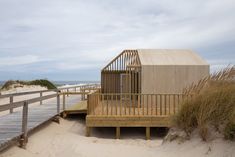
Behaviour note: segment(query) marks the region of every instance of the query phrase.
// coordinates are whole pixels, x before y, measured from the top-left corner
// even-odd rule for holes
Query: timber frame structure
[[[102,69],[101,74],[101,86],[102,93],[140,93],[141,89],[141,67],[140,60],[138,55],[137,50],[125,50],[115,58],[106,66]],[[127,86],[123,86],[119,84],[124,84]]]
[[[90,137],[91,127],[116,127],[116,138],[120,138],[120,127],[146,127],[146,139],[150,139],[150,127],[170,127],[170,117],[178,112],[181,106],[181,102],[185,101],[189,101],[192,99],[192,95],[183,94],[183,89],[200,80],[209,75],[209,64],[201,58],[201,57],[189,50],[144,49],[137,50],[125,50],[115,58],[101,70],[101,90],[88,95],[88,104],[86,120],[86,124],[87,130],[86,135]]]

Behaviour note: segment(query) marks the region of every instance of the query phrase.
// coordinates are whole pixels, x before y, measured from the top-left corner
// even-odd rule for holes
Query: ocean
[[[100,83],[100,81],[52,81],[56,86],[69,85],[86,84],[93,83]]]
[[[50,81],[52,82],[57,86],[70,85],[81,84],[96,83],[101,83],[98,81]],[[7,81],[0,81],[0,86],[1,86]]]

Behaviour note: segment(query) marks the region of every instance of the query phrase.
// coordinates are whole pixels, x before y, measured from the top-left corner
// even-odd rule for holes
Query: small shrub
[[[51,82],[47,80],[39,79],[41,80],[34,80],[29,82],[30,85],[39,85],[45,87],[47,87],[47,89],[56,89],[57,87]]]

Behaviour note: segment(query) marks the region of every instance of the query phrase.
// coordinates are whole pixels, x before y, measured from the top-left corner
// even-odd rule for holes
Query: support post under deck
[[[116,127],[116,139],[120,139],[120,127]]]
[[[150,132],[150,127],[146,127],[146,140],[150,140],[150,135],[151,137]]]

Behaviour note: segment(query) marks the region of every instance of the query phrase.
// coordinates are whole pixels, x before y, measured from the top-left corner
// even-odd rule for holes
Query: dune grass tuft
[[[200,81],[197,85],[193,85],[184,92],[188,94],[193,94],[193,97],[191,101],[185,101],[181,103],[182,107],[179,112],[175,115],[174,120],[174,124],[178,127],[182,129],[189,135],[196,129],[198,129],[200,135],[203,140],[207,140],[209,135],[211,134],[210,130],[215,130],[224,134],[225,139],[231,139],[231,140],[235,138],[235,78],[235,70],[234,66],[223,69],[223,70],[208,77]]]
[[[38,85],[44,87],[46,87],[48,89],[56,89],[57,87],[51,82],[45,79],[37,79],[39,80],[25,81],[17,80],[13,81],[15,80],[10,80],[8,81],[3,85],[1,89],[9,89],[12,85],[16,84],[25,85]]]

